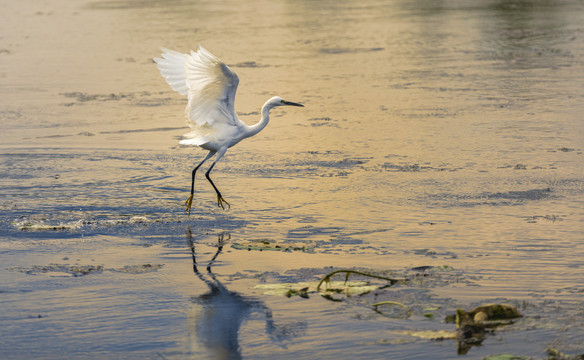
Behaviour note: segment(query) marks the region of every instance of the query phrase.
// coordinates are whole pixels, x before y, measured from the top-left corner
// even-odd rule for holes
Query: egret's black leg
[[[210,274],[212,272],[211,268],[214,262],[223,249],[225,233],[222,233],[218,235],[218,249],[216,253],[210,261],[207,266],[207,270]],[[231,238],[231,236],[229,232],[228,235],[228,242]]]
[[[186,208],[185,212],[187,210],[190,216],[190,213],[191,207],[194,194],[194,188],[195,176],[197,171],[201,165],[216,153],[215,151],[210,151],[202,161],[193,169],[192,174],[192,179],[190,195],[186,202],[185,201]]]
[[[192,234],[190,227],[188,227],[187,230],[187,237],[189,246],[191,250],[191,252],[193,263],[193,270],[195,274],[199,274],[199,272],[197,266],[195,250]]]
[[[227,204],[228,208],[230,208],[230,204],[223,198],[220,192],[217,188],[213,182],[210,177],[210,173],[219,158],[218,157],[213,163],[208,170],[205,175],[208,181],[210,182],[217,194],[217,202],[218,206],[225,210],[224,204]]]

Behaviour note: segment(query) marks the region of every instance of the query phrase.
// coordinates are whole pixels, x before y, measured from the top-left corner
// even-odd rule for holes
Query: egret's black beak
[[[305,106],[299,103],[292,102],[286,101],[284,99],[283,104],[285,105],[294,106],[303,107]]]

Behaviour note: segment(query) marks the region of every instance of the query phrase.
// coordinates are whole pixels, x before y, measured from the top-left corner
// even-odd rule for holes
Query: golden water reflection
[[[308,1],[101,1],[1,2],[0,87],[0,230],[5,262],[11,266],[47,265],[41,260],[73,263],[83,248],[71,245],[75,241],[106,245],[91,254],[104,262],[131,258],[131,251],[120,250],[119,238],[154,246],[148,249],[171,271],[148,275],[159,281],[174,279],[179,295],[193,277],[181,277],[180,260],[166,257],[165,246],[173,248],[188,223],[197,241],[214,241],[215,234],[227,232],[239,242],[262,240],[303,243],[315,251],[310,254],[245,254],[223,248],[222,275],[247,270],[283,272],[300,267],[355,266],[379,269],[448,265],[476,279],[476,286],[456,285],[433,290],[438,295],[466,302],[495,298],[579,302],[582,289],[583,173],[584,124],[581,120],[584,73],[583,10],[579,1]],[[201,178],[197,179],[192,216],[185,215],[183,205],[189,191],[191,171],[205,152],[176,145],[186,130],[183,117],[185,99],[169,90],[152,61],[162,46],[185,52],[201,43],[225,61],[241,77],[235,109],[248,125],[258,120],[260,105],[273,94],[306,104],[300,111],[275,110],[268,128],[232,149],[214,169],[214,180],[232,206],[228,212],[216,208],[214,190]],[[197,332],[197,326],[218,326],[216,331],[237,332],[237,326],[214,320],[212,309],[224,298],[248,312],[234,319],[268,323],[268,308],[275,314],[284,309],[302,314],[300,304],[255,300],[237,285],[197,268],[195,281],[208,293],[192,304],[203,316],[190,318],[193,342],[202,347],[247,348],[253,356],[249,339],[225,338],[218,344]],[[2,269],[9,291],[5,305],[13,313],[26,312],[20,289],[29,280]],[[53,278],[36,284],[57,304],[61,301]],[[535,358],[544,340],[565,336],[552,331],[532,342]],[[311,330],[298,348],[325,344]],[[326,324],[331,334],[348,334],[341,320]],[[100,333],[104,343],[124,328],[113,320],[111,334]],[[121,300],[103,300],[104,308],[114,314]],[[23,333],[35,330],[17,319],[8,320]],[[338,344],[330,334],[331,350],[363,344]],[[131,289],[148,288],[148,281],[137,279]],[[19,350],[24,340],[20,337],[6,347]],[[453,352],[434,354],[435,347],[427,352],[448,360]],[[18,223],[45,229],[20,231]],[[171,333],[184,325],[165,324]],[[253,307],[262,319],[247,317]],[[100,285],[100,291],[124,289]],[[404,358],[414,350],[403,345]],[[172,348],[167,338],[159,348]],[[129,279],[108,274],[121,283]],[[58,351],[46,344],[50,356]]]

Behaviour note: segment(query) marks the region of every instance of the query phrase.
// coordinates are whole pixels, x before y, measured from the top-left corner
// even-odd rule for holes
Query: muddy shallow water
[[[578,1],[441,1],[268,2],[114,1],[1,2],[0,43],[0,298],[0,348],[6,359],[161,358],[318,358],[477,359],[506,352],[542,360],[550,347],[571,355],[584,354],[584,242],[584,121],[584,6]],[[177,145],[187,129],[182,118],[186,101],[166,85],[152,61],[162,46],[186,52],[200,43],[222,59],[241,77],[235,109],[248,125],[258,120],[261,104],[275,94],[306,107],[274,109],[267,129],[229,150],[213,172],[214,181],[232,206],[227,212],[216,207],[214,191],[200,173],[191,217],[183,213],[193,167],[206,152]],[[318,295],[278,297],[257,289],[256,285],[316,281],[334,268],[357,268],[409,277],[421,266],[435,266],[428,280],[382,289],[377,292],[330,301]],[[516,306],[525,316],[461,354],[456,341],[419,339],[412,331],[453,329],[443,318],[457,309],[496,301]],[[407,316],[378,313],[370,305],[383,300],[403,302],[415,310]],[[292,251],[247,251],[245,246],[264,242]],[[193,269],[192,242],[197,263]]]

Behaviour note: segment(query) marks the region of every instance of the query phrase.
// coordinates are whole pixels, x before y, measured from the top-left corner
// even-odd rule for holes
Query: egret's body
[[[254,135],[261,131],[269,122],[269,112],[273,107],[286,105],[299,106],[303,105],[286,101],[279,97],[272,97],[262,106],[261,119],[257,124],[249,126],[238,118],[234,109],[234,101],[239,80],[237,76],[231,69],[203,47],[199,47],[197,52],[191,51],[189,55],[170,50],[163,49],[162,57],[154,59],[162,75],[173,89],[183,95],[187,95],[188,99],[186,110],[187,122],[193,131],[185,135],[185,139],[181,140],[180,144],[197,146],[210,151],[207,155],[192,171],[191,193],[186,202],[186,211],[190,212],[193,198],[195,174],[200,166],[215,154],[215,159],[206,173],[206,177],[216,191],[218,206],[225,209],[224,205],[231,206],[224,199],[210,177],[210,173],[214,166],[223,156],[228,149],[246,138]]]

